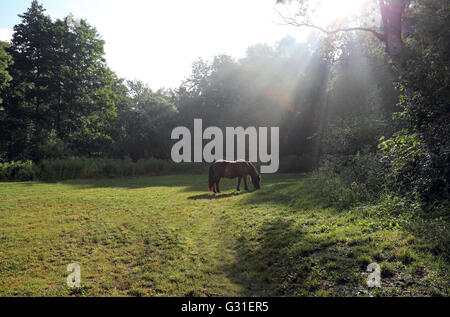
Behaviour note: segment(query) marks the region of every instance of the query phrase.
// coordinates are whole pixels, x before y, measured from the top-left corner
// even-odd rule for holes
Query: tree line
[[[387,184],[397,190],[420,196],[424,199],[448,194],[450,150],[449,142],[448,37],[449,5],[445,0],[414,1],[405,9],[403,40],[407,52],[403,57],[382,48],[384,44],[368,33],[349,32],[344,35],[334,34],[324,39],[319,33],[312,33],[305,42],[299,42],[291,37],[284,37],[274,45],[258,44],[249,47],[244,57],[239,59],[226,55],[219,55],[208,61],[200,58],[193,62],[191,72],[178,88],[153,90],[141,81],[128,81],[117,76],[107,65],[104,54],[104,42],[94,27],[72,15],[53,21],[38,2],[34,1],[15,27],[11,43],[0,42],[0,161],[62,159],[71,157],[128,158],[134,161],[148,158],[169,159],[172,142],[169,134],[175,126],[192,126],[194,118],[202,118],[205,126],[280,126],[280,153],[282,164],[287,171],[310,171],[325,165],[337,173],[355,174],[355,160],[366,162],[359,172],[348,179],[349,186],[355,182],[369,188],[367,176],[380,174],[375,187],[380,188]]]

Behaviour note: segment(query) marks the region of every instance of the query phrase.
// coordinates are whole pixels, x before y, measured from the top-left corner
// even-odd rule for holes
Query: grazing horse
[[[219,184],[220,179],[224,177],[232,179],[238,177],[237,191],[240,191],[240,185],[242,177],[244,181],[245,190],[248,190],[247,183],[247,175],[250,175],[253,185],[255,189],[259,189],[260,187],[261,176],[258,173],[255,167],[252,163],[245,161],[241,160],[237,161],[226,161],[223,160],[214,162],[210,167],[209,172],[209,190],[215,193],[220,193]]]

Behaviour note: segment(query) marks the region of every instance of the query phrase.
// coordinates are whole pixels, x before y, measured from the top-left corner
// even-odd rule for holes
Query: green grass
[[[51,183],[30,182],[18,183],[0,183],[0,296],[310,296],[364,296],[373,295],[428,296],[449,294],[448,249],[446,242],[439,236],[432,239],[407,228],[358,209],[339,211],[325,206],[312,192],[307,178],[299,174],[263,175],[262,190],[247,193],[234,191],[236,180],[222,180],[222,193],[215,197],[208,193],[206,175],[181,175],[80,180]],[[380,263],[382,270],[382,289],[368,289],[366,285],[366,266],[372,262]],[[72,290],[66,286],[66,268],[69,263],[80,263],[82,287]]]

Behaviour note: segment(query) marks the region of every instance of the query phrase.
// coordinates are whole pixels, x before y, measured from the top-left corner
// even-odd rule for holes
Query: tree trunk
[[[408,0],[392,0],[388,2],[384,0],[379,0],[383,26],[383,40],[386,46],[386,51],[392,58],[395,64],[401,67],[405,58],[405,46],[402,37],[402,17],[404,12],[410,1]]]

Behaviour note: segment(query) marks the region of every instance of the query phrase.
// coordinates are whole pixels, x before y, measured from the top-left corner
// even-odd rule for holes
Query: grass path
[[[442,239],[427,239],[390,222],[360,211],[339,211],[324,207],[312,193],[305,178],[297,174],[264,175],[262,190],[237,193],[234,189],[235,181],[222,180],[223,193],[214,198],[206,190],[206,177],[202,175],[180,175],[90,180],[77,180],[55,183],[0,183],[0,296],[239,296],[330,296],[401,295],[448,295],[449,287],[447,247]],[[382,266],[382,289],[367,289],[365,268],[374,261]],[[68,263],[77,263],[81,265],[82,288],[70,289],[65,286]]]

